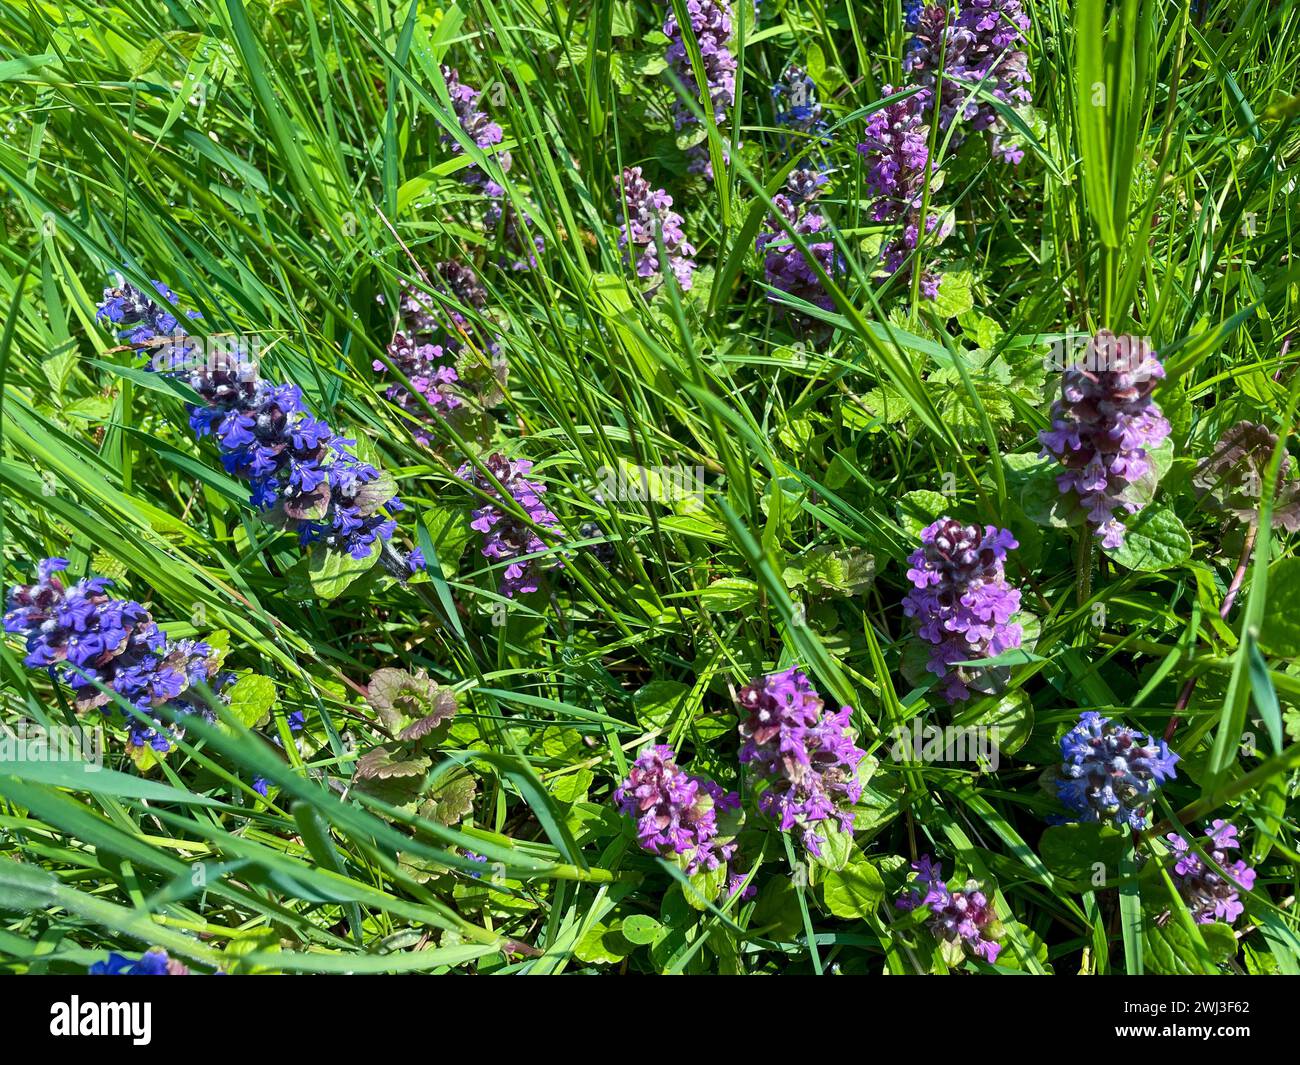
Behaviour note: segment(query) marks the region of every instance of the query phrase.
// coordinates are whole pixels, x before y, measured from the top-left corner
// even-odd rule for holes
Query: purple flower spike
[[[645,750],[631,767],[628,777],[613,794],[620,811],[635,820],[640,847],[665,858],[682,857],[686,874],[715,870],[734,855],[735,845],[729,838],[720,838],[717,817],[719,811],[740,809],[739,795],[726,792],[713,781],[686,773],[676,765],[671,747],[658,745]]]
[[[1064,370],[1061,397],[1052,404],[1052,427],[1039,433],[1043,456],[1055,456],[1065,468],[1056,480],[1062,493],[1074,493],[1105,548],[1117,548],[1124,542],[1125,528],[1115,512],[1135,513],[1141,508],[1136,490],[1139,482],[1156,475],[1148,454],[1168,437],[1171,427],[1150,395],[1166,372],[1145,338],[1119,336],[1103,330],[1089,342],[1083,360]]]
[[[302,545],[319,541],[356,559],[364,559],[391,537],[396,525],[380,509],[401,510],[392,479],[350,451],[355,441],[345,439],[308,412],[299,388],[293,384],[273,385],[261,378],[250,352],[241,350],[200,352],[199,344],[184,331],[174,316],[130,284],[105,290],[98,317],[128,328],[122,334],[152,353],[148,368],[182,380],[199,395],[202,404],[188,406],[190,425],[197,437],[213,435],[226,471],[250,483],[252,505],[295,527]],[[178,298],[157,281],[154,286],[170,304]]]
[[[1057,781],[1058,798],[1083,822],[1110,822],[1118,826],[1129,825],[1136,829],[1145,828],[1148,808],[1155,791],[1162,783],[1174,777],[1179,756],[1170,751],[1164,739],[1156,740],[1092,711],[1084,711],[1076,725],[1060,741],[1063,762]]]
[[[828,179],[825,174],[813,169],[800,169],[791,172],[787,179],[785,190],[773,197],[773,206],[794,231],[804,239],[813,258],[832,279],[844,273],[846,264],[830,239],[818,239],[826,237],[826,219],[815,209],[815,203]],[[828,311],[834,310],[834,303],[814,268],[775,216],[771,216],[756,239],[756,249],[764,255],[764,278],[773,288]],[[791,314],[795,327],[804,328],[813,324],[808,317],[783,307],[782,312]],[[778,298],[769,292],[769,300]]]
[[[713,110],[715,125],[722,128],[734,103],[736,61],[730,50],[732,38],[732,20],[729,6],[719,0],[686,0],[692,33],[700,48],[709,100]],[[690,57],[674,12],[670,6],[662,30],[670,41],[665,58],[688,94],[697,99],[700,95]],[[689,149],[690,172],[704,174],[710,181],[714,177],[706,140]],[[679,100],[674,106],[675,127],[679,130],[698,121],[689,108]]]
[[[804,673],[794,666],[787,670],[756,679],[739,692],[739,704],[748,715],[738,727],[743,744],[739,761],[753,765],[756,776],[768,783],[759,800],[759,809],[777,820],[782,832],[798,828],[810,854],[820,856],[825,837],[815,831],[820,824],[833,818],[843,832],[852,832],[855,815],[847,808],[859,800],[862,788],[856,770],[865,753],[854,744],[855,734],[849,724],[852,710],[847,706],[830,713]]]
[[[988,678],[978,667],[956,667],[956,663],[991,657],[1021,645],[1022,627],[1011,620],[1020,610],[1020,592],[1006,581],[1004,567],[1008,551],[1019,546],[1009,531],[989,525],[982,530],[944,516],[921,531],[921,546],[909,558],[908,578],[915,585],[903,600],[904,613],[913,619],[917,634],[931,646],[927,669],[945,682],[944,694],[950,702],[969,698],[970,685]]]
[[[962,0],[954,17],[951,3],[943,0],[909,12],[908,26],[914,32],[907,45],[903,63],[904,70],[914,75],[918,83],[932,90],[937,83],[941,57],[943,65],[943,86],[939,109],[941,128],[944,132],[959,117],[964,128],[990,132],[992,153],[1007,163],[1018,164],[1023,157],[1023,150],[1002,140],[1002,120],[994,106],[972,92],[976,88],[1011,107],[1030,103],[1028,58],[1020,46],[1030,23],[1020,0]],[[954,130],[954,144],[963,136],[963,129]]]
[[[902,227],[900,234],[882,244],[880,255],[884,269],[891,275],[904,268],[917,246],[926,188],[933,175],[929,157],[930,128],[926,116],[933,94],[927,88],[877,110],[867,119],[864,142],[856,149],[867,161],[867,185],[875,197],[871,210],[874,221],[893,223]],[[926,231],[932,243],[937,245],[947,238],[952,228],[952,217],[946,212],[931,211],[927,214]],[[923,272],[920,283],[921,293],[931,300],[936,296],[941,280],[938,274]],[[886,84],[881,93],[886,97],[900,91]]]
[[[542,570],[563,568],[560,559],[528,558],[521,557],[547,551],[547,546],[532,527],[492,503],[472,511],[471,527],[484,535],[483,556],[493,560],[508,562],[499,581],[499,594],[510,598],[539,590]],[[527,460],[511,460],[496,452],[483,463],[504,487],[509,495],[525,512],[534,525],[553,531],[560,529],[558,520],[541,499],[547,489],[543,484],[527,479],[533,464]],[[456,474],[461,479],[500,500],[500,492],[478,471],[466,463]]]
[[[644,178],[640,166],[623,170],[622,187],[627,222],[620,227],[619,246],[629,258],[633,255],[630,247],[635,247],[635,269],[638,277],[655,280],[649,292],[658,291],[662,273],[657,240],[661,239],[667,259],[666,267],[673,272],[682,291],[691,290],[695,249],[684,237],[682,216],[672,210],[673,198],[662,189],[652,189]]]
[[[445,65],[441,69],[456,116],[463,131],[483,151],[492,154],[492,149],[504,141],[503,129],[479,108],[480,91],[461,82],[458,70]],[[502,197],[505,190],[489,177],[474,163],[461,172],[466,183],[481,189],[490,197]],[[440,139],[456,156],[464,153],[463,147],[451,133],[443,132]],[[503,172],[509,172],[513,163],[509,152],[497,152],[492,156]]]
[[[130,745],[139,748],[147,745],[160,752],[169,750],[176,735],[174,726],[165,725],[154,711],[165,704],[182,713],[198,713],[209,721],[215,717],[206,703],[185,695],[193,685],[206,684],[217,691],[232,678],[218,674],[218,659],[208,644],[189,640],[169,641],[141,603],[110,598],[106,591],[113,583],[103,578],[88,578],[68,587],[58,575],[69,565],[64,558],[49,558],[38,564],[38,583],[11,588],[4,618],[4,631],[26,639],[26,666],[48,669],[71,688],[78,711],[99,708],[111,714],[114,693],[148,716],[143,720],[124,712]]]
[[[1245,911],[1239,899],[1238,889],[1250,892],[1254,886],[1256,872],[1241,859],[1230,860],[1228,851],[1240,848],[1237,826],[1217,818],[1204,832],[1212,842],[1210,853],[1214,865],[1226,872],[1226,877],[1211,867],[1191,848],[1183,837],[1173,832],[1166,836],[1175,853],[1174,880],[1197,923],[1204,924],[1220,921],[1231,924]]]
[[[959,945],[959,949],[991,963],[995,962],[1001,949],[998,938],[1001,934],[1001,926],[994,912],[992,904],[975,880],[970,880],[960,890],[950,890],[943,879],[941,864],[932,860],[929,855],[923,855],[910,866],[917,874],[917,878],[895,902],[897,908],[906,912],[921,908],[928,910],[931,916],[927,925],[934,936],[943,943]]]

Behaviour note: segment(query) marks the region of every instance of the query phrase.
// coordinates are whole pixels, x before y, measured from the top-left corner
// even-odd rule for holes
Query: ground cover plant
[[[639,0],[356,3],[346,0],[0,3],[0,525],[5,603],[0,668],[0,971],[20,973],[1300,974],[1296,778],[1300,767],[1300,481],[1294,465],[1300,276],[1294,260],[1300,11],[1291,0],[883,0]]]

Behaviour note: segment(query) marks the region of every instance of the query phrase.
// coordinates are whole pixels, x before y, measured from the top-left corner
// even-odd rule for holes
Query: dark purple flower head
[[[510,598],[539,590],[542,571],[561,567],[563,563],[557,558],[523,557],[545,552],[548,547],[532,527],[519,520],[514,513],[490,503],[473,511],[471,527],[484,536],[482,554],[490,560],[507,562],[499,582],[499,593]],[[533,462],[526,460],[511,460],[498,452],[485,459],[484,464],[518,506],[522,508],[534,525],[553,531],[559,531],[559,521],[543,502],[546,486],[528,478]],[[500,494],[490,481],[471,465],[465,464],[457,472],[458,477],[499,500]]]
[[[203,401],[189,408],[191,427],[198,437],[213,435],[227,472],[250,482],[252,504],[262,510],[272,510],[296,529],[303,544],[318,541],[361,560],[390,537],[396,525],[380,509],[401,510],[391,479],[349,450],[355,442],[341,437],[307,411],[301,392],[295,384],[273,385],[261,378],[254,364],[232,354],[199,356],[179,324],[163,335],[153,331],[169,315],[131,285],[105,290],[99,315],[118,323],[134,324],[131,343],[149,346],[152,356],[149,367],[186,382]],[[158,290],[173,301],[172,293],[161,285]],[[169,342],[160,348],[150,342],[165,339]]]
[[[714,870],[732,856],[736,847],[729,837],[719,837],[717,812],[740,807],[739,797],[706,778],[690,775],[676,765],[671,747],[658,745],[645,750],[631,767],[628,777],[614,793],[614,799],[620,810],[635,821],[640,844],[643,849],[666,858],[682,857],[687,875]]]
[[[954,16],[951,3],[941,0],[918,10],[907,22],[913,32],[905,51],[903,66],[923,87],[935,88],[942,59],[943,85],[939,110],[941,127],[945,132],[958,116],[965,128],[992,132],[992,150],[999,158],[1014,164],[1022,160],[1024,151],[1002,141],[1000,116],[992,105],[972,92],[976,86],[1002,103],[1013,107],[1030,102],[1028,59],[1020,46],[1030,23],[1020,0],[962,0]],[[964,130],[954,132],[954,139],[959,139]]]
[[[50,558],[38,564],[38,583],[11,588],[3,629],[26,640],[26,666],[48,669],[71,688],[78,711],[99,708],[111,713],[113,693],[150,717],[142,720],[124,712],[131,745],[168,751],[174,736],[153,711],[165,705],[183,713],[197,712],[212,718],[206,704],[185,695],[192,686],[205,683],[218,690],[228,678],[218,675],[217,659],[211,647],[199,641],[170,641],[157,626],[148,610],[138,603],[109,597],[110,580],[90,577],[68,587],[58,575],[69,565],[64,558]]]
[[[684,238],[682,217],[672,209],[673,199],[664,189],[652,189],[639,166],[624,170],[622,177],[623,204],[626,211],[626,222],[620,226],[619,246],[629,259],[635,254],[635,271],[640,278],[655,279],[651,291],[657,290],[664,269],[659,260],[658,240],[662,242],[667,261],[666,266],[673,272],[681,289],[685,291],[692,287],[695,248]]]
[[[1121,546],[1126,531],[1116,512],[1134,513],[1141,508],[1135,489],[1139,482],[1155,474],[1148,453],[1167,438],[1171,428],[1151,396],[1166,372],[1145,338],[1115,335],[1103,330],[1089,342],[1084,358],[1063,372],[1062,395],[1051,407],[1052,427],[1039,433],[1043,456],[1054,455],[1065,468],[1057,479],[1061,493],[1074,493],[1107,549]]]
[[[1145,827],[1148,808],[1155,790],[1164,782],[1174,777],[1179,756],[1170,751],[1164,739],[1156,740],[1092,711],[1084,711],[1076,724],[1060,741],[1063,762],[1057,781],[1058,798],[1075,814],[1075,820],[1086,822],[1110,822],[1118,826],[1129,825],[1136,829]]]
[[[844,832],[852,831],[855,816],[850,808],[862,796],[856,768],[866,753],[854,745],[855,734],[850,726],[851,708],[843,707],[837,712],[829,712],[806,675],[795,666],[785,671],[757,678],[739,692],[739,704],[746,713],[738,728],[743,742],[739,761],[752,765],[756,776],[768,784],[758,801],[760,810],[778,820],[782,832],[798,828],[808,851],[817,857],[826,838],[815,831],[822,823],[833,818]]]
[[[816,208],[816,201],[828,179],[824,172],[813,169],[796,169],[788,176],[785,189],[773,197],[773,205],[777,212],[806,243],[811,256],[832,279],[842,276],[847,266],[829,236],[825,217]],[[828,311],[834,309],[834,303],[812,264],[775,216],[770,216],[756,239],[756,249],[764,255],[764,279],[775,289]],[[782,312],[791,316],[797,329],[812,325],[812,319],[789,308],[782,307]],[[769,293],[769,300],[778,301],[775,293]]]
[[[89,968],[88,975],[191,975],[188,967],[178,960],[170,958],[162,948],[152,948],[135,961],[115,952],[111,952],[105,961],[93,963]]]
[[[736,61],[730,50],[733,29],[730,10],[724,0],[686,0],[692,34],[700,47],[709,101],[713,110],[715,123],[720,127],[725,125],[734,102]],[[662,30],[669,39],[666,60],[688,94],[697,100],[700,95],[690,57],[674,12],[670,4]],[[690,171],[703,174],[711,181],[714,175],[706,141],[693,146],[690,151]],[[698,121],[689,108],[679,101],[674,106],[675,126],[681,129]]]
[[[899,910],[910,911],[920,908],[928,910],[931,915],[927,925],[934,936],[942,942],[961,946],[965,951],[990,963],[995,962],[1001,949],[998,938],[1001,934],[1001,926],[994,912],[992,903],[974,880],[969,880],[962,889],[950,890],[942,877],[941,863],[931,861],[930,855],[923,855],[910,866],[918,876],[894,903]]]
[[[1231,924],[1245,911],[1238,895],[1238,889],[1250,892],[1253,888],[1257,873],[1243,860],[1228,855],[1240,847],[1237,826],[1217,818],[1204,832],[1211,841],[1210,858],[1222,874],[1208,864],[1190,847],[1185,839],[1176,833],[1166,835],[1175,853],[1174,880],[1197,923],[1204,924],[1220,921]]]
[[[944,695],[951,701],[969,698],[969,686],[986,679],[979,667],[959,667],[957,663],[996,656],[1021,644],[1022,627],[1011,620],[1020,610],[1020,592],[1006,581],[1004,566],[1008,551],[1019,545],[1009,532],[990,525],[981,529],[944,516],[921,531],[921,545],[909,558],[908,578],[914,586],[903,600],[904,613],[913,620],[918,635],[931,646],[927,669],[945,682]]]

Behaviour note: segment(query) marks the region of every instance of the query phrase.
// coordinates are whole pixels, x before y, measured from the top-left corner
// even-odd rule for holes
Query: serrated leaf
[[[860,860],[847,864],[842,870],[831,870],[825,874],[822,884],[823,898],[827,907],[835,916],[846,919],[865,917],[873,913],[883,900],[885,895],[884,881],[875,867],[868,862]]]
[[[229,694],[231,711],[246,727],[253,728],[265,722],[277,698],[274,683],[269,677],[253,674],[249,674],[239,679],[231,688]]]
[[[381,553],[378,547],[373,545],[369,555],[362,559],[352,558],[350,554],[329,548],[324,543],[318,542],[312,545],[309,556],[309,572],[312,587],[317,596],[326,601],[337,599],[356,580],[367,573],[377,562]]]

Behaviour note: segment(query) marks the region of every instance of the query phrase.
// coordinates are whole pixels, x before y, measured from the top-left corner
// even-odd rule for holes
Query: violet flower
[[[1170,751],[1164,739],[1156,740],[1092,711],[1081,713],[1078,723],[1060,740],[1063,762],[1057,780],[1057,796],[1075,815],[1074,820],[1085,822],[1110,822],[1117,826],[1129,825],[1136,829],[1144,828],[1151,799],[1159,786],[1176,775],[1175,765],[1180,756]]]
[[[939,108],[941,130],[945,131],[959,117],[964,128],[991,132],[991,151],[1005,162],[1016,164],[1023,158],[1023,149],[1003,141],[1003,122],[991,103],[972,92],[977,86],[1003,104],[1013,107],[1032,102],[1032,95],[1025,86],[1031,81],[1027,56],[1020,46],[1030,23],[1020,0],[962,0],[954,16],[949,0],[940,0],[909,13],[908,25],[913,33],[907,44],[902,66],[920,85],[932,89],[938,84],[941,59],[943,84]],[[965,132],[960,128],[954,131],[953,143],[957,143]]]
[[[882,244],[880,255],[884,270],[893,276],[906,266],[917,246],[927,184],[934,176],[929,157],[930,127],[925,117],[932,95],[931,90],[920,90],[912,95],[893,102],[871,114],[866,121],[864,141],[856,148],[867,161],[866,184],[874,198],[871,210],[873,220],[902,226],[901,233]],[[950,212],[927,210],[926,231],[934,245],[943,242],[951,232],[953,223]],[[920,281],[920,292],[931,300],[937,296],[941,278],[935,272],[923,271]],[[881,92],[886,98],[899,91],[886,84]],[[910,270],[902,276],[910,278]]]
[[[484,535],[483,557],[507,563],[499,581],[499,594],[510,598],[539,590],[542,570],[563,568],[559,558],[523,557],[544,552],[548,549],[533,527],[519,520],[515,514],[490,503],[472,511],[471,527]],[[483,463],[518,506],[522,508],[534,525],[552,531],[560,529],[558,520],[541,499],[547,489],[544,484],[528,479],[533,463],[527,460],[512,460],[499,453],[493,453]],[[456,472],[459,478],[500,501],[500,493],[492,483],[470,464],[465,464]]]
[[[777,123],[799,133],[811,136],[818,135],[825,131],[827,123],[823,106],[819,100],[815,83],[802,67],[793,64],[786,67],[776,82],[771,86],[771,95],[775,106]]]
[[[829,237],[826,219],[814,206],[828,178],[824,173],[810,168],[793,170],[787,178],[785,189],[772,198],[777,213],[805,242],[812,257],[832,279],[844,274],[846,263]],[[814,306],[830,311],[834,309],[834,302],[810,261],[775,215],[769,217],[756,239],[756,250],[764,256],[764,274],[766,282],[773,288]],[[797,329],[811,327],[816,320],[792,308],[781,306],[781,312],[790,316]],[[767,297],[776,303],[779,298],[770,292]]]
[[[736,61],[730,50],[733,32],[730,8],[723,0],[685,0],[692,34],[698,43],[703,64],[708,94],[707,106],[712,106],[715,123],[720,129],[726,124],[730,109],[734,105]],[[690,56],[671,4],[662,28],[669,41],[666,57],[668,64],[689,95],[698,99],[700,94]],[[690,173],[703,173],[710,181],[714,177],[707,140],[693,145],[688,153]],[[680,99],[674,106],[675,127],[679,130],[698,122],[690,110]]]
[[[672,209],[673,199],[664,189],[652,189],[639,166],[623,170],[622,189],[626,220],[620,227],[619,245],[628,260],[635,256],[634,265],[638,277],[656,280],[649,292],[658,291],[663,268],[659,260],[660,239],[667,259],[666,268],[671,270],[683,292],[691,290],[695,249],[684,237],[682,217]]]
[[[1240,849],[1237,826],[1216,818],[1204,833],[1212,842],[1210,857],[1222,874],[1209,866],[1188,844],[1184,838],[1176,833],[1166,835],[1175,852],[1174,881],[1197,923],[1204,924],[1220,921],[1231,924],[1245,911],[1237,890],[1252,891],[1257,873],[1240,858],[1231,859],[1227,851]]]
[[[990,901],[975,880],[969,880],[962,889],[950,890],[943,879],[941,864],[932,860],[929,855],[923,855],[910,866],[918,876],[894,903],[898,909],[909,912],[919,908],[927,909],[931,915],[927,926],[934,936],[943,943],[957,945],[961,949],[990,963],[995,962],[1001,949],[998,938],[1003,930]]]
[[[68,586],[59,575],[69,564],[65,558],[47,558],[38,564],[38,582],[10,589],[3,631],[25,638],[27,651],[24,663],[31,668],[46,668],[72,690],[77,711],[99,708],[107,715],[115,709],[114,693],[147,716],[142,719],[123,711],[130,744],[168,752],[175,737],[174,726],[165,725],[156,710],[165,705],[182,714],[197,713],[211,721],[215,716],[205,702],[185,694],[195,685],[205,684],[217,691],[230,681],[230,675],[218,675],[218,657],[210,646],[200,641],[168,639],[155,623],[149,611],[138,602],[111,598],[106,592],[113,582],[93,576]]]
[[[913,619],[917,634],[931,646],[927,669],[945,682],[943,693],[949,701],[965,700],[970,694],[970,685],[987,686],[988,675],[978,667],[957,666],[961,662],[994,657],[1021,644],[1022,627],[1011,620],[1020,610],[1020,592],[1006,581],[1004,566],[1008,551],[1019,546],[1009,531],[990,525],[981,529],[944,516],[921,531],[921,546],[909,556],[908,578],[914,586],[903,600],[904,614]]]
[[[341,436],[309,413],[299,388],[293,384],[273,385],[261,378],[255,365],[240,353],[211,351],[204,357],[200,342],[187,334],[171,311],[126,282],[105,291],[96,316],[123,328],[118,334],[153,353],[148,368],[182,380],[200,396],[201,405],[188,405],[190,426],[198,437],[213,435],[226,471],[250,483],[252,505],[292,524],[303,545],[318,542],[362,560],[390,539],[397,523],[382,512],[402,510],[393,479],[349,450],[356,442]],[[177,296],[156,280],[154,286],[167,303],[176,304]]]
[[[459,434],[465,432],[471,421],[502,399],[507,369],[496,341],[478,336],[473,322],[461,311],[410,285],[402,284],[398,304],[398,324],[387,351],[394,364],[410,380],[414,393],[399,381],[390,383],[383,394],[406,413],[415,440],[428,447],[436,442],[435,422],[438,418],[453,422]],[[435,291],[454,299],[466,309],[481,312],[486,305],[487,295],[471,267],[453,261],[437,264],[431,284]],[[373,370],[382,376],[388,369],[381,360],[373,361]],[[436,412],[431,416],[420,397]]]
[[[740,801],[735,791],[728,793],[713,781],[686,773],[676,765],[672,749],[665,745],[656,745],[642,752],[630,769],[628,776],[613,795],[620,811],[635,820],[638,840],[642,849],[665,858],[681,857],[687,875],[716,869],[734,854],[735,846],[730,837],[719,837],[718,812],[739,809]]]
[[[1124,542],[1125,528],[1115,512],[1136,513],[1140,508],[1139,483],[1156,475],[1148,453],[1169,437],[1170,425],[1151,396],[1166,372],[1145,338],[1115,335],[1104,329],[1089,341],[1084,358],[1063,372],[1062,395],[1051,407],[1052,427],[1039,433],[1043,456],[1054,455],[1066,469],[1056,478],[1060,492],[1074,494],[1106,548],[1117,548]]]
[[[825,837],[816,830],[826,822],[834,820],[842,832],[851,832],[855,821],[851,807],[862,796],[856,768],[866,753],[854,744],[855,734],[850,725],[851,709],[847,706],[830,713],[807,677],[797,666],[754,680],[739,692],[739,705],[747,714],[738,727],[743,743],[739,761],[752,765],[756,776],[767,785],[759,799],[759,810],[777,820],[782,831],[799,829],[804,845],[813,856],[820,856]]]

